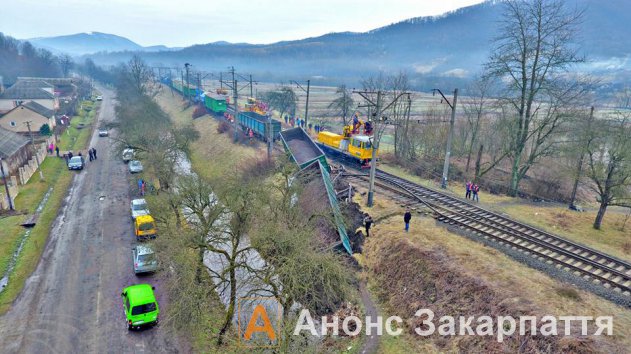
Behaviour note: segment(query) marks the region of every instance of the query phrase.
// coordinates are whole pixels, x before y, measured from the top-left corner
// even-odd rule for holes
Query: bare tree
[[[582,13],[578,11],[571,12],[565,9],[564,2],[557,0],[510,0],[505,2],[506,9],[501,27],[488,63],[486,67],[491,74],[507,82],[505,99],[516,113],[511,131],[509,156],[512,161],[511,176],[509,194],[514,196],[518,193],[519,183],[529,169],[539,158],[548,154],[552,146],[549,142],[563,123],[562,107],[574,96],[576,87],[566,85],[562,77],[569,67],[584,60],[578,54],[572,45]]]
[[[333,110],[336,115],[341,115],[344,127],[348,124],[355,102],[352,97],[352,92],[345,85],[341,85],[337,87],[336,92],[337,97],[328,105],[328,108]]]
[[[463,108],[467,121],[466,128],[467,132],[465,141],[466,147],[467,162],[466,163],[465,172],[469,171],[474,145],[478,142],[480,126],[483,117],[490,103],[489,100],[489,95],[492,84],[492,80],[490,76],[481,75],[475,79],[467,91],[467,95],[469,96],[469,100],[464,102]]]
[[[65,54],[61,54],[58,58],[59,65],[62,73],[63,77],[68,77],[69,74],[74,65],[74,62],[70,56],[71,55]]]
[[[618,112],[614,118],[593,123],[601,126],[591,130],[587,146],[588,168],[587,175],[593,183],[592,189],[597,195],[597,200],[599,204],[599,209],[593,225],[594,229],[600,229],[608,206],[621,206],[631,208],[631,119],[628,113]]]

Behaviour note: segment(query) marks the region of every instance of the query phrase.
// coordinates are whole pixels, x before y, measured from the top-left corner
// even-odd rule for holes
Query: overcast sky
[[[477,0],[223,0],[13,0],[2,0],[0,16],[0,32],[21,39],[95,31],[115,34],[126,37],[144,46],[162,44],[170,46],[185,46],[222,40],[233,42],[266,43],[316,36],[331,32],[348,31],[362,32],[412,17],[439,15],[458,8],[482,2]]]

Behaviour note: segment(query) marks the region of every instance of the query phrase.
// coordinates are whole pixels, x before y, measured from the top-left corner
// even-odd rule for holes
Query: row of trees
[[[21,76],[40,77],[67,77],[72,69],[73,62],[70,56],[65,54],[57,56],[53,55],[49,50],[34,47],[29,41],[20,41],[0,33],[0,74],[6,83],[11,83],[16,81],[17,77]]]
[[[310,198],[303,193],[301,180],[293,178],[296,168],[286,160],[272,166],[258,161],[244,164],[253,168],[228,172],[208,161],[209,168],[218,169],[208,177],[178,172],[175,167],[188,151],[190,143],[199,137],[193,126],[175,127],[153,99],[160,87],[155,85],[150,68],[139,58],[134,58],[117,71],[117,114],[120,126],[122,145],[136,148],[150,173],[160,179],[161,193],[150,201],[152,213],[158,221],[161,234],[156,241],[156,247],[164,270],[171,303],[167,320],[177,327],[191,333],[211,333],[219,345],[233,337],[229,335],[236,314],[238,298],[247,290],[247,296],[270,296],[276,298],[283,308],[283,322],[293,321],[292,309],[296,304],[320,314],[332,311],[348,296],[350,279],[342,260],[320,243],[312,220],[304,217],[295,204],[295,198]],[[302,344],[289,340],[282,344],[288,347]],[[220,298],[228,302],[225,310]],[[216,265],[209,268],[208,261]]]

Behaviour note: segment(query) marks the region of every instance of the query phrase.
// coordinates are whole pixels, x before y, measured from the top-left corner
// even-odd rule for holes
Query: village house
[[[51,131],[56,125],[55,116],[53,111],[34,101],[28,101],[17,106],[2,116],[0,116],[0,128],[2,128],[17,133],[25,135],[29,134],[29,129],[26,122],[30,122],[30,129],[35,134],[39,134],[39,130],[44,124],[48,124]]]
[[[6,175],[16,175],[18,168],[26,164],[31,156],[31,152],[29,146],[30,140],[23,136],[5,129],[0,128],[0,157],[2,160],[4,171]]]
[[[54,85],[40,79],[29,79],[20,80],[0,94],[0,115],[4,114],[25,102],[32,101],[50,110],[55,111],[59,105],[54,91],[55,89]]]

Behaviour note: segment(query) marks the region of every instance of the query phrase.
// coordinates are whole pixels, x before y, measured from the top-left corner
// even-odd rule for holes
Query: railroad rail
[[[430,209],[437,220],[461,227],[486,238],[522,251],[547,263],[551,263],[563,269],[592,282],[631,298],[631,264],[622,260],[591,248],[549,233],[464,201],[460,199],[385,172],[378,169],[376,176],[380,186],[408,199],[426,206]],[[362,180],[369,179],[366,173],[344,173],[345,176]]]

